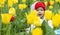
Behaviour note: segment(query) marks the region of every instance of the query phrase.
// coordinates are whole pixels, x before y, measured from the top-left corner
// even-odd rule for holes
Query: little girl
[[[41,24],[45,18],[44,17],[44,13],[46,9],[46,4],[45,6],[44,2],[37,1],[37,3],[36,1],[33,5],[32,3],[31,10],[36,10],[37,12],[37,16],[39,16],[41,20]],[[51,28],[53,28],[52,23],[51,19],[50,21],[49,19],[48,24]],[[33,24],[32,27],[34,27]]]
[[[45,6],[44,2],[37,1],[37,3],[36,1],[33,5],[32,3],[31,10],[31,11],[34,10],[38,11],[37,12],[37,16],[39,16],[41,20],[41,24],[43,22],[45,18],[44,17],[44,13],[46,9],[46,4]],[[53,30],[52,22],[53,21],[49,20],[48,23],[48,24]],[[31,29],[35,28],[35,27],[32,23],[31,28]],[[27,32],[29,32],[30,28],[27,28]],[[57,34],[57,33],[56,32],[56,34]]]

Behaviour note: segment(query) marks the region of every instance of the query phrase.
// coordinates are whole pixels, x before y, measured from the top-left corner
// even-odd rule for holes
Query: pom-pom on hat
[[[45,11],[46,9],[46,4],[45,6],[44,2],[38,2],[36,3],[34,9],[35,7],[35,10],[40,7],[42,7]]]

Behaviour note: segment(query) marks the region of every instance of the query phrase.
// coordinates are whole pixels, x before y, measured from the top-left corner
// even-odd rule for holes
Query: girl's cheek
[[[44,11],[41,12],[44,14]]]

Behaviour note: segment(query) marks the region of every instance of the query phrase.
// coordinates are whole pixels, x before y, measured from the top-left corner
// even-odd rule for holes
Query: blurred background
[[[29,13],[30,12],[30,8],[33,3],[37,1],[41,1],[45,3],[47,11],[48,10],[50,10],[55,14],[59,13],[60,15],[60,0],[0,0],[0,35],[30,35],[32,34],[27,34],[25,29],[30,27],[31,26],[27,24],[27,19],[25,13]],[[60,26],[57,28],[58,30],[60,27]],[[10,14],[12,15],[9,15]],[[60,31],[59,30],[59,32],[60,32]],[[59,35],[60,35],[60,34],[59,33]]]

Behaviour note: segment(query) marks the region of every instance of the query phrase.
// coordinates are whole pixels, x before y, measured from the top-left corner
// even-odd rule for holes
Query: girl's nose
[[[42,13],[40,11],[37,13]]]

